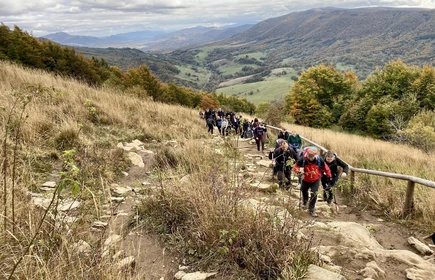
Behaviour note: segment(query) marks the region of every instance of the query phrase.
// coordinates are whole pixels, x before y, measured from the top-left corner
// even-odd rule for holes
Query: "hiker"
[[[293,168],[296,173],[303,174],[301,185],[301,190],[303,197],[303,203],[302,207],[306,208],[308,201],[309,197],[308,190],[311,189],[311,196],[308,207],[309,207],[309,212],[312,217],[317,217],[315,210],[315,206],[317,199],[317,194],[319,187],[321,179],[323,173],[325,173],[327,180],[332,181],[330,170],[328,166],[319,155],[316,147],[308,147],[304,149],[303,154],[296,163]]]
[[[302,141],[300,136],[295,132],[297,131],[291,131],[291,133],[287,139],[287,141],[290,147],[294,149],[296,153],[298,153],[302,146]]]
[[[254,122],[254,127],[253,132],[257,147],[257,150],[260,151],[260,142],[261,144],[261,152],[264,152],[264,131],[265,133],[264,127],[260,126],[259,124]]]
[[[217,112],[218,117],[221,117],[221,120],[225,115],[224,110],[223,112],[221,108],[219,108]]]
[[[282,141],[280,145],[273,153],[274,167],[274,172],[276,172],[278,179],[278,184],[280,188],[285,187],[286,190],[290,189],[291,183],[291,167],[299,158],[295,151],[290,148],[286,140],[282,139],[277,139]]]
[[[218,129],[219,133],[220,134],[221,134],[222,120],[222,119],[219,115],[216,120],[216,125]]]
[[[286,130],[285,128],[281,128],[281,130],[278,135],[277,138],[278,139],[285,139],[287,142],[289,135],[289,134]]]
[[[222,135],[223,136],[229,135],[227,133],[227,129],[229,124],[227,118],[224,118],[222,121],[221,129]]]
[[[204,113],[201,111],[199,111],[199,115],[201,119],[204,119]]]
[[[208,129],[208,132],[212,134],[213,134],[213,130],[215,121],[214,120],[212,116],[209,116],[209,117],[206,121]]]
[[[340,177],[344,178],[346,177],[349,169],[349,166],[344,162],[338,158],[336,156],[332,151],[327,151],[325,155],[325,162],[328,166],[330,170],[332,176],[332,180],[328,180],[328,179],[324,174],[321,179],[322,186],[324,190],[323,195],[324,201],[327,201],[328,206],[329,204],[330,206],[334,195],[332,190],[336,185],[339,178],[339,172],[338,167],[340,166],[343,170]]]
[[[246,119],[245,118],[243,124],[242,129],[242,131],[243,129],[241,137],[244,138],[250,138],[250,125],[248,120]]]

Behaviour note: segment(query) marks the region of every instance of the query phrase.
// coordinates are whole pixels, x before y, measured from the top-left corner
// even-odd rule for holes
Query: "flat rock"
[[[410,245],[411,245],[419,252],[423,255],[430,255],[434,253],[432,249],[428,246],[420,241],[414,237],[409,237],[407,240]]]
[[[81,202],[79,201],[70,201],[66,200],[68,201],[64,201],[59,204],[57,209],[60,211],[68,211],[73,210],[77,208],[81,205]]]
[[[128,157],[132,163],[132,164],[141,168],[144,168],[145,166],[143,160],[141,156],[134,152],[129,152],[128,155]]]
[[[48,181],[44,183],[40,186],[47,188],[56,188],[57,184],[56,182],[52,181]]]
[[[312,280],[346,280],[346,278],[339,274],[325,269],[315,265],[310,264],[307,273],[303,279]]]
[[[199,272],[195,272],[193,273],[188,273],[184,275],[181,279],[182,280],[204,280],[213,276],[217,274],[217,272],[211,273]]]

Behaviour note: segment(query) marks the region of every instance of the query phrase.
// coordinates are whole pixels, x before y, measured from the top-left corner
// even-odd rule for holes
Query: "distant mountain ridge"
[[[250,28],[252,25],[248,24],[239,26],[222,28],[218,27],[198,27],[190,28],[168,33],[157,31],[140,31],[125,33],[104,37],[100,37],[73,35],[63,32],[52,33],[41,37],[64,45],[84,47],[102,48],[113,47],[121,48],[126,47],[137,48],[146,51],[152,50],[157,51],[164,51],[176,49],[183,47],[193,47],[221,40],[227,39]]]
[[[361,64],[365,69],[362,77],[374,70],[375,66],[384,64],[393,59],[400,58],[408,63],[415,63],[419,65],[435,63],[435,45],[432,40],[435,39],[435,10],[427,9],[395,8],[371,8],[349,9],[324,8],[298,12],[260,22],[249,29],[230,38],[218,44],[239,45],[245,45],[237,52],[270,52],[267,60],[270,64],[279,63],[284,59],[291,58],[297,65],[316,65],[320,63],[340,63],[356,65]]]

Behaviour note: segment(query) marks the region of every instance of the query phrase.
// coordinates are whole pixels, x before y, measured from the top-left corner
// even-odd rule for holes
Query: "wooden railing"
[[[413,207],[413,197],[416,183],[435,189],[435,182],[417,177],[408,175],[399,174],[388,172],[358,168],[353,167],[340,158],[344,163],[348,164],[350,172],[349,176],[351,184],[351,191],[354,192],[355,182],[355,177],[356,173],[363,173],[373,175],[381,176],[395,179],[404,180],[408,181],[405,199],[402,215],[405,217],[409,215],[412,211]],[[327,151],[327,149],[316,143],[307,138],[300,135],[301,139],[320,149],[322,153]],[[266,126],[269,128],[274,129],[279,131],[282,129],[269,125]]]

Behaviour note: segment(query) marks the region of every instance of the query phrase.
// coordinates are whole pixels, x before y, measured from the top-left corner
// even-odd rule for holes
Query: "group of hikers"
[[[331,205],[333,199],[335,199],[333,189],[336,185],[340,177],[346,177],[349,169],[348,165],[340,159],[331,151],[327,151],[323,158],[319,153],[317,147],[309,146],[302,149],[302,141],[300,136],[294,131],[289,134],[283,127],[276,141],[276,149],[269,151],[269,158],[274,162],[273,175],[277,176],[279,187],[290,189],[291,185],[291,171],[298,175],[301,186],[302,200],[302,208],[307,208],[311,216],[316,217],[315,207],[320,184],[323,186],[323,200]],[[340,166],[342,171],[340,176]]]
[[[329,206],[335,198],[333,188],[335,187],[340,176],[343,178],[347,176],[349,166],[339,158],[331,151],[327,151],[323,157],[319,153],[317,147],[311,146],[302,148],[302,138],[294,131],[289,132],[283,127],[277,137],[275,149],[269,151],[269,158],[273,163],[273,177],[277,176],[279,188],[290,189],[291,185],[291,174],[292,170],[298,177],[302,196],[302,208],[307,208],[311,216],[316,217],[315,207],[317,200],[317,195],[321,184],[323,188],[323,199]],[[233,112],[224,112],[219,108],[217,112],[212,109],[206,109],[204,113],[200,112],[200,117],[204,119],[209,133],[213,134],[213,129],[215,125],[218,129],[220,134],[224,136],[229,135],[231,131],[243,138],[254,138],[256,142],[257,150],[264,153],[265,140],[267,136],[267,130],[266,123],[260,121],[256,118],[250,121],[234,114]],[[341,175],[339,168],[340,166],[342,170]]]
[[[267,129],[265,123],[260,123],[258,119],[256,118],[250,121],[240,115],[238,116],[233,112],[224,112],[220,107],[217,111],[210,109],[206,109],[205,112],[200,111],[200,117],[205,119],[206,125],[209,133],[213,134],[215,125],[218,130],[220,135],[224,136],[228,136],[229,134],[240,135],[241,138],[251,138],[253,137],[256,141],[258,151],[264,151],[264,145],[265,141]]]

